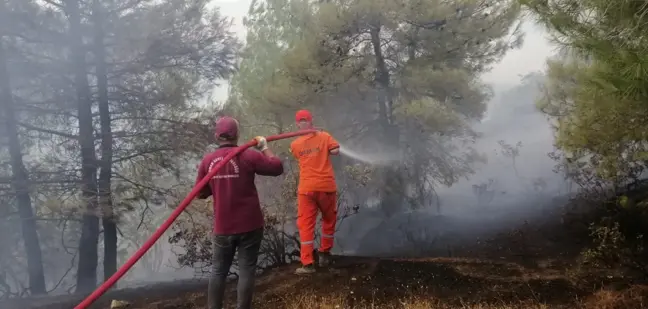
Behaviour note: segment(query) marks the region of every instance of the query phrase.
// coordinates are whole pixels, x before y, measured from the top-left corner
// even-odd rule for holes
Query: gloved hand
[[[266,138],[262,136],[258,136],[254,138],[257,142],[256,148],[261,151],[267,150],[268,149],[267,142]]]

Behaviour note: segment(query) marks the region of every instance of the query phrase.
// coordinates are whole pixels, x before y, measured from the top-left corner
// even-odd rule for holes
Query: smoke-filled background
[[[0,299],[91,291],[139,248],[195,184],[195,166],[214,146],[211,126],[219,115],[238,117],[244,138],[294,131],[294,112],[305,107],[314,113],[316,125],[330,132],[342,145],[342,156],[334,159],[339,191],[339,221],[334,254],[370,256],[440,256],[532,221],[543,221],[556,215],[578,188],[618,188],[643,171],[640,136],[628,148],[603,147],[603,141],[614,141],[632,133],[602,130],[594,125],[603,112],[579,106],[585,92],[573,78],[589,78],[577,53],[562,52],[565,63],[550,59],[559,48],[576,49],[581,45],[549,41],[549,32],[534,17],[556,13],[527,0],[536,15],[524,15],[518,1],[384,1],[366,0],[344,1],[272,0],[262,1],[152,0],[0,0],[0,248]],[[184,214],[118,285],[123,286],[203,276],[210,260],[211,200],[193,202]],[[285,174],[275,179],[260,177],[257,182],[267,220],[260,267],[287,265],[299,257],[295,227],[297,166],[287,150],[290,140],[274,141],[270,147],[284,160]],[[618,112],[604,124],[617,129],[621,123],[642,118],[637,110]],[[597,128],[598,136],[586,129]]]

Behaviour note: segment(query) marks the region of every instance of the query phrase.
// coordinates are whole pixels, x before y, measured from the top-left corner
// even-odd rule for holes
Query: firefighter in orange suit
[[[318,132],[302,136],[293,141],[290,146],[290,151],[298,161],[300,170],[297,201],[298,207],[297,225],[301,242],[300,255],[302,266],[296,270],[296,274],[309,274],[315,272],[313,251],[314,251],[314,238],[316,222],[318,211],[322,213],[322,228],[318,258],[320,267],[327,267],[331,261],[330,252],[334,244],[334,235],[337,218],[337,189],[334,172],[330,156],[339,154],[339,144],[328,132],[318,131]],[[296,113],[296,121],[300,130],[313,129],[311,112],[305,110],[301,110]]]

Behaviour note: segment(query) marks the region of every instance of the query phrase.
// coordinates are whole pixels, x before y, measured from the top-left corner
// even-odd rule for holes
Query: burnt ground
[[[468,309],[553,308],[631,309],[648,308],[648,285],[630,282],[626,279],[613,273],[576,267],[576,259],[585,243],[569,235],[577,234],[557,221],[526,223],[488,238],[481,237],[456,248],[437,251],[434,258],[379,258],[338,256],[332,269],[301,277],[292,274],[297,265],[288,265],[270,270],[258,277],[254,308],[278,309],[317,308],[323,309],[344,308],[370,308],[441,309],[464,308]],[[103,296],[92,308],[109,308],[110,300],[124,300],[131,303],[130,309],[173,309],[206,308],[206,280],[185,280],[129,289],[112,291]],[[82,299],[78,295],[27,299],[0,304],[1,309],[71,309]],[[228,308],[234,308],[235,286],[233,281],[228,288]]]
[[[335,268],[306,277],[292,275],[295,265],[276,269],[260,278],[255,299],[256,308],[388,308],[392,307],[419,308],[505,308],[580,308],[646,308],[648,304],[648,286],[635,285],[617,286],[615,291],[601,290],[601,286],[584,284],[569,278],[567,271],[548,261],[541,263],[530,269],[513,261],[501,260],[497,261],[465,258],[397,259],[377,259],[353,257],[339,257]],[[148,295],[147,299],[141,298],[134,301],[132,308],[151,309],[171,309],[206,308],[205,285],[199,290],[171,295]],[[405,306],[403,302],[423,302],[424,304]],[[229,293],[229,299],[233,300],[235,295],[233,289]]]
[[[567,270],[548,260],[536,263],[534,267],[526,267],[516,261],[504,259],[492,260],[468,258],[390,259],[380,259],[356,257],[337,257],[335,268],[324,270],[310,276],[297,276],[292,273],[297,265],[290,265],[269,271],[258,279],[255,308],[498,308],[646,308],[648,304],[648,286],[638,285],[611,285],[613,280],[607,279],[609,288],[603,288],[601,284],[585,284],[570,277]],[[206,282],[186,281],[172,284],[164,284],[123,291],[114,291],[104,297],[92,308],[109,308],[109,302],[113,299],[130,301],[132,309],[175,309],[206,308]],[[73,308],[78,302],[78,298],[39,303],[24,303],[12,308]],[[232,282],[228,294],[228,299],[233,301],[235,294]],[[407,306],[403,303],[412,302],[425,303]],[[228,308],[233,305],[230,300]]]
[[[322,308],[405,308],[416,309],[445,308],[501,309],[514,308],[572,308],[619,309],[648,308],[648,285],[632,284],[623,278],[607,273],[591,271],[575,273],[574,258],[580,249],[572,242],[561,241],[555,236],[565,233],[554,228],[541,227],[513,229],[489,240],[482,240],[470,247],[449,251],[446,257],[424,258],[377,258],[337,256],[334,268],[303,277],[292,275],[297,265],[289,265],[269,270],[258,278],[255,299],[255,308]],[[178,281],[125,290],[111,291],[97,302],[93,308],[108,308],[111,299],[131,301],[130,309],[173,309],[206,308],[206,281]],[[1,309],[72,308],[81,300],[77,295],[24,300],[17,302],[0,304]],[[228,308],[232,308],[235,297],[234,282],[228,288]]]

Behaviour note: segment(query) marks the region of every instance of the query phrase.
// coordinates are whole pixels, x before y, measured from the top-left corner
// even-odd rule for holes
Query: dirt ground
[[[318,308],[402,308],[419,309],[444,308],[500,309],[515,308],[558,308],[631,309],[648,308],[648,285],[630,284],[619,278],[605,274],[591,275],[586,278],[575,276],[570,265],[550,259],[539,259],[532,263],[527,260],[501,258],[497,259],[468,258],[387,259],[352,257],[336,257],[334,268],[306,276],[297,276],[292,273],[298,265],[290,265],[270,270],[258,278],[255,299],[255,308],[279,309]],[[206,308],[206,281],[193,281],[162,284],[134,289],[109,292],[92,308],[109,308],[109,303],[112,299],[129,301],[132,309],[175,309]],[[65,299],[36,301],[0,305],[2,309],[73,308],[79,301],[79,297],[69,297]],[[235,296],[235,281],[228,288],[228,308],[234,308]]]
[[[383,259],[354,257],[336,257],[334,268],[303,277],[292,275],[297,265],[291,265],[271,270],[259,278],[255,298],[255,308],[280,309],[387,308],[420,309],[452,309],[456,308],[487,309],[529,308],[628,309],[648,308],[648,285],[629,283],[627,279],[602,271],[577,269],[575,260],[584,244],[568,237],[575,233],[562,227],[555,221],[523,225],[489,239],[475,240],[470,246],[448,252],[446,257],[406,259],[398,258]],[[205,284],[198,289],[177,294],[151,295],[135,300],[131,308],[142,309],[171,309],[206,308]],[[234,308],[235,296],[233,282],[228,293],[228,308]]]
[[[258,278],[255,299],[255,308],[262,309],[338,309],[391,308],[414,309],[501,309],[520,308],[631,309],[648,308],[648,285],[630,282],[625,278],[606,272],[576,268],[575,259],[584,244],[568,238],[573,232],[562,230],[556,223],[542,224],[527,225],[502,233],[491,239],[473,240],[472,245],[447,252],[446,257],[426,258],[371,258],[338,256],[332,269],[307,276],[297,276],[292,273],[298,265],[289,265],[269,270]],[[92,308],[109,308],[110,300],[124,300],[130,302],[130,309],[173,309],[206,308],[206,294],[207,282],[203,280],[165,283],[125,290],[112,291],[103,296]],[[65,296],[52,298],[20,300],[13,303],[0,303],[1,309],[70,309],[80,302],[80,296]],[[235,281],[228,286],[227,308],[235,308]]]
[[[321,271],[314,275],[301,277],[291,274],[296,266],[288,266],[270,271],[259,279],[255,299],[255,308],[410,308],[414,309],[431,308],[571,308],[621,309],[648,308],[648,286],[641,285],[615,284],[614,278],[604,277],[608,281],[588,284],[571,278],[567,270],[549,261],[539,262],[533,267],[529,268],[513,261],[452,258],[443,258],[408,260],[402,259],[378,259],[347,257],[339,257],[334,269]],[[196,290],[173,294],[168,293],[160,294],[152,293],[134,300],[130,308],[145,309],[173,309],[206,308],[205,285]],[[228,297],[228,308],[234,308],[235,295],[232,282]]]

